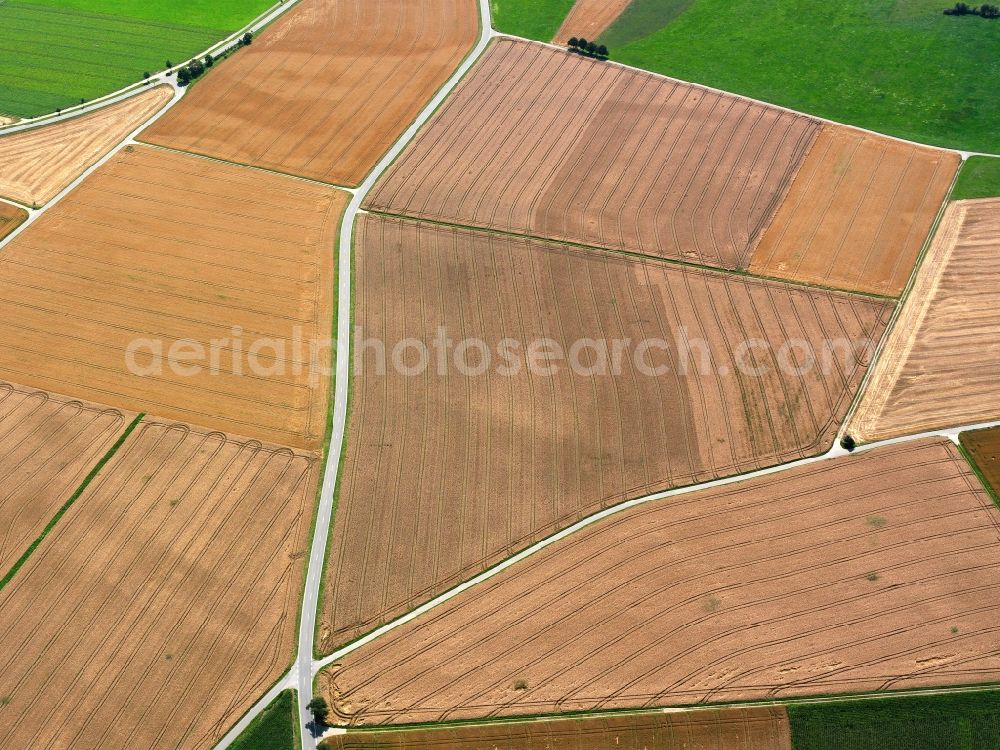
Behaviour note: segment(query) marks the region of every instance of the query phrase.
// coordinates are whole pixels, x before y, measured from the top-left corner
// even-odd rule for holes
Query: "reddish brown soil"
[[[817,463],[719,489],[688,494],[633,508],[569,537],[348,655],[326,673],[323,684],[340,721],[352,724],[388,724],[640,707],[996,681],[1000,676],[1000,655],[997,651],[1000,566],[995,554],[1000,533],[1000,513],[950,441],[935,439]]]
[[[497,40],[368,198],[365,205],[376,210],[624,250],[730,268],[743,267],[815,135],[819,124],[808,118],[651,74],[591,60],[525,40]]]
[[[28,213],[23,209],[4,202],[0,202],[0,241],[11,233],[28,218]]]
[[[355,374],[344,470],[331,545],[320,645],[327,652],[532,542],[599,508],[657,490],[737,473],[823,451],[830,446],[866,365],[850,356],[794,374],[779,367],[775,354],[788,338],[808,341],[820,359],[825,340],[879,336],[890,308],[881,301],[667,264],[657,261],[369,215],[359,217],[356,239]],[[426,373],[404,376],[390,364],[380,376],[376,351],[362,344],[369,337],[385,342],[388,356],[399,341],[415,336],[431,346],[440,325],[454,342],[481,338],[495,354],[487,373],[467,377],[450,363],[439,377],[436,352]],[[574,373],[566,359],[554,375],[530,374],[525,360],[529,344],[549,338],[566,353],[581,339],[633,343],[602,373]],[[516,374],[500,374],[497,347],[506,337],[518,344]],[[759,377],[737,367],[736,348],[753,338],[761,341],[745,362],[763,368]],[[646,339],[665,339],[666,349],[653,349],[641,364],[663,369],[658,374],[635,363],[637,344]],[[685,333],[691,342],[688,356],[678,342]],[[580,364],[593,365],[593,350],[587,350]],[[481,361],[475,350],[466,360],[474,365]],[[413,350],[403,364],[417,364]]]
[[[859,440],[871,440],[980,423],[1000,418],[1000,397],[997,374],[1000,363],[1000,307],[996,304],[1000,296],[1000,198],[957,202],[950,204],[880,358],[852,421],[850,431]]]
[[[552,719],[405,730],[379,730],[333,736],[326,740],[328,750],[485,750],[792,750],[788,718],[784,707],[761,707],[757,708],[733,708],[634,715],[622,714],[568,719]]]
[[[564,44],[572,37],[582,37],[588,40],[595,40],[612,24],[631,2],[631,0],[575,0],[574,4],[553,40],[554,44]]]
[[[83,480],[122,433],[134,415],[7,383],[0,382],[0,578],[4,575],[37,537],[57,511],[75,492]]]
[[[114,105],[55,124],[0,137],[0,194],[25,204],[42,204],[48,201],[86,169],[96,162],[168,102],[174,94],[169,86],[159,86]]]
[[[1000,428],[993,428],[984,430],[965,432],[960,435],[960,440],[963,446],[967,450],[988,483],[996,495],[1000,497]]]
[[[347,195],[332,188],[145,146],[125,148],[20,235],[0,255],[0,299],[11,314],[0,317],[0,370],[19,382],[139,412],[146,412],[291,446],[314,449],[322,443],[327,415],[329,349],[320,350],[317,368],[309,365],[309,344],[330,339],[333,316],[333,262],[337,229]],[[126,356],[130,343],[143,339],[163,342],[160,373],[129,367]],[[134,362],[143,368],[157,364],[152,343],[139,346]],[[203,347],[205,356],[192,356],[182,349],[169,356],[174,342],[188,340]],[[250,347],[270,339],[286,349]],[[216,341],[218,368],[213,368],[209,354]],[[200,373],[185,375],[187,365],[201,367]],[[297,330],[304,345],[294,345]]]
[[[806,158],[774,220],[764,234],[750,264],[751,272],[840,288],[898,297],[910,277],[914,263],[961,163],[957,153],[917,146],[839,126],[825,125]]]
[[[223,734],[288,667],[294,653],[296,627],[318,472],[318,457],[176,425],[144,421],[0,594],[0,692],[6,703],[0,710],[0,747],[97,748],[108,750],[155,748],[211,749]]]
[[[470,50],[478,33],[478,12],[476,0],[305,0],[254,39],[254,43],[219,65],[185,95],[185,99],[143,134],[143,138],[168,146],[344,185],[357,185],[409,125]]]

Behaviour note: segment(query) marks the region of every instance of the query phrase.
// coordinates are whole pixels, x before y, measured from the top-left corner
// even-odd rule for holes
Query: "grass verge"
[[[993,197],[1000,197],[1000,158],[983,157],[975,156],[968,159],[964,162],[951,196],[952,199],[969,199]]]
[[[282,691],[275,700],[255,718],[230,746],[230,750],[295,750],[298,746],[296,692],[291,689]]]
[[[55,514],[42,531],[0,581],[0,591],[4,588],[16,574],[56,525],[62,517],[82,494],[100,471],[117,452],[145,415],[141,412],[128,426],[118,439],[97,463],[74,492]]]

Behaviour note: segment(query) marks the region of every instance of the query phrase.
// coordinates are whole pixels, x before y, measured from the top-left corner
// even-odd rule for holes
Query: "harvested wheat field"
[[[596,40],[618,17],[630,4],[632,0],[575,0],[574,4],[554,38],[552,43],[561,45],[566,44],[571,37],[582,37],[588,40]]]
[[[957,153],[911,144],[837,125],[825,125],[797,174],[788,193],[754,253],[750,267],[750,272],[821,285],[890,296],[900,295],[962,161]]]
[[[10,234],[28,218],[28,213],[23,209],[13,205],[4,202],[0,202],[0,241]]]
[[[996,681],[1000,675],[1000,654],[997,650],[1000,564],[994,553],[1000,540],[1000,513],[954,446],[947,440],[931,440],[815,463],[720,489],[699,491],[636,507],[578,532],[346,656],[320,678],[341,723],[390,724],[673,705]]]
[[[163,107],[173,97],[170,86],[158,86],[121,102],[66,121],[8,135],[0,135],[0,195],[27,204],[45,204],[83,172],[106,154],[126,136]]]
[[[356,238],[355,373],[344,471],[332,539],[320,647],[327,652],[586,514],[628,498],[818,453],[830,446],[867,364],[844,350],[825,356],[824,341],[878,338],[890,309],[881,301],[607,253],[581,252],[568,246],[369,215],[359,216]],[[782,365],[782,345],[789,338],[802,340],[816,356],[817,366],[809,367],[805,350],[789,355],[799,374]],[[399,344],[412,337],[427,343],[430,365],[421,372],[417,349]],[[377,346],[364,345],[367,338],[385,342],[386,366],[382,375]],[[440,368],[439,361],[441,331],[453,342]],[[752,351],[740,351],[741,341],[758,340]],[[561,349],[564,359],[543,359]]]
[[[143,134],[144,139],[167,146],[349,186],[357,186],[459,65],[478,35],[479,15],[476,0],[302,0],[298,7],[285,14],[242,51],[213,70],[184,96],[180,104]]]
[[[622,714],[566,719],[545,719],[489,724],[463,725],[410,729],[390,729],[354,732],[332,736],[326,740],[328,750],[441,750],[579,750],[757,750],[792,750],[788,717],[784,707],[763,707],[730,708],[669,713]]]
[[[809,118],[640,71],[603,63],[532,42],[502,38],[494,43],[400,159],[385,174],[365,203],[372,210],[477,226],[730,268],[743,267],[819,127]]]
[[[0,299],[13,314],[0,319],[0,370],[28,385],[299,448],[318,449],[324,437],[329,385],[335,241],[347,193],[301,181],[138,145],[124,149],[7,246],[0,258]]]
[[[5,574],[43,530],[62,505],[68,501],[89,473],[123,433],[135,415],[0,381],[0,578]]]
[[[1000,427],[960,433],[960,442],[969,454],[995,494],[1000,495]]]
[[[297,617],[319,467],[317,456],[147,419],[142,422],[5,589],[0,592],[0,694],[10,699],[0,710],[0,746],[123,750],[140,747],[208,750],[287,668],[294,652]]]
[[[1000,385],[996,375],[1000,360],[1000,313],[996,301],[1000,291],[1000,268],[996,262],[1000,251],[1000,198],[953,202],[949,206],[902,311],[883,350],[851,423],[850,432],[858,440],[867,441],[1000,419]]]

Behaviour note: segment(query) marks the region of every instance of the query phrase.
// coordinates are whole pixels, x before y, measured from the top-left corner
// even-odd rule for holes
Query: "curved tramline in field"
[[[1000,270],[997,265],[997,255],[1000,250],[1000,198],[953,202],[949,205],[911,291],[869,381],[848,429],[858,441],[868,441],[962,424],[976,424],[1000,418],[1000,388],[997,381],[997,368],[1000,363],[1000,347],[996,335],[1000,322],[996,299],[1000,292]]]
[[[553,44],[566,44],[570,38],[577,38],[582,37],[588,40],[595,40],[612,24],[631,2],[631,0],[576,0],[553,40]]]
[[[167,146],[348,186],[358,185],[464,57],[476,39],[478,18],[476,0],[300,0],[297,6],[264,31],[251,46],[220,65],[188,92],[182,102],[144,134],[143,139]]]
[[[753,248],[818,130],[818,123],[807,117],[640,71],[602,63],[524,40],[502,39],[494,44],[403,155],[386,173],[364,204],[371,210],[489,228],[729,268],[745,267]]]
[[[339,722],[354,725],[407,723],[643,707],[996,681],[1000,673],[996,642],[1000,565],[992,555],[1000,528],[1000,513],[951,442],[939,438],[800,467],[719,489],[707,490],[635,507],[565,539],[343,658],[320,678]]]
[[[836,125],[825,125],[797,174],[772,223],[767,227],[749,265],[750,272],[797,281],[898,297],[910,277],[915,262],[959,168],[961,158],[957,153],[911,144]]]
[[[370,215],[359,216],[355,244],[356,324],[352,410],[329,563],[319,647],[326,653],[548,534],[606,506],[650,492],[737,473],[822,452],[830,446],[867,364],[860,352],[824,352],[825,342],[877,340],[891,308],[882,301],[734,276],[609,253],[586,252],[561,245]],[[815,356],[816,367],[804,366],[810,354],[781,351],[789,338],[798,341]],[[429,348],[422,370],[414,339]],[[561,350],[563,359],[538,359]]]
[[[5,696],[0,725],[0,747],[178,748],[209,750],[236,719],[286,670],[291,659],[318,472],[318,456],[146,418],[137,428],[0,595],[0,695]]]
[[[152,89],[115,104],[70,120],[9,135],[0,134],[0,195],[28,204],[44,204],[118,144],[122,139],[164,106],[174,94],[170,86],[158,86]]]
[[[326,741],[325,750],[371,750],[375,748],[418,750],[480,750],[484,748],[510,750],[605,750],[612,748],[623,750],[787,750],[792,748],[788,719],[784,707],[734,708],[664,713],[613,714],[597,717],[562,718],[418,728],[359,731],[330,736]]]
[[[0,579],[4,576],[38,536],[63,504],[69,500],[88,474],[112,446],[135,416],[119,410],[69,399],[65,397],[0,381]]]
[[[348,194],[323,186],[145,146],[127,146],[18,236],[0,254],[0,294],[14,314],[0,320],[0,370],[26,384],[304,449],[318,449],[324,437],[329,396],[333,269],[336,235]]]

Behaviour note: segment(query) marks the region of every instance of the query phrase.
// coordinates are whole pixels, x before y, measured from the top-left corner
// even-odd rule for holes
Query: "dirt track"
[[[582,37],[588,40],[594,41],[612,24],[631,2],[631,0],[576,0],[553,40],[553,44],[564,44],[572,37]]]
[[[0,202],[0,241],[12,232],[28,218],[28,213],[23,209],[7,203]]]
[[[144,133],[142,139],[181,149],[348,186],[356,186],[415,117],[437,89],[445,82],[472,46],[479,30],[476,0],[303,0],[236,55],[220,64],[186,94],[185,99]]]
[[[125,101],[61,123],[0,137],[0,194],[25,204],[42,204],[48,201],[86,169],[107,153],[125,137],[169,101],[174,91],[168,86],[159,86]]]
[[[1000,496],[1000,427],[983,430],[962,433],[960,438],[962,445],[969,453],[996,495]]]
[[[770,226],[766,229],[749,265],[751,272],[834,287],[892,296],[901,294],[961,161],[957,153],[913,145],[835,125],[824,125]]]
[[[321,445],[327,413],[330,350],[319,351],[320,373],[309,364],[309,343],[329,340],[332,327],[333,256],[346,193],[300,181],[143,146],[127,147],[13,241],[0,256],[0,299],[16,314],[0,319],[0,370],[20,382],[135,411],[141,411],[309,450]],[[170,349],[184,339],[203,347],[203,357],[193,349]],[[217,341],[218,374],[212,374],[211,342]],[[130,344],[142,340],[135,352],[133,369],[126,360]],[[185,374],[188,366],[200,367],[199,373]],[[294,344],[298,329],[303,345]]]
[[[997,647],[1000,565],[994,554],[1000,534],[1000,513],[953,445],[945,439],[903,445],[794,469],[763,478],[636,507],[569,537],[351,654],[330,670],[323,684],[340,720],[351,724],[404,723],[640,707],[996,681],[1000,675]]]
[[[0,381],[0,578],[37,537],[57,511],[70,497],[135,416],[110,408],[85,403]]]
[[[819,127],[815,121],[731,96],[722,95],[648,74],[602,63],[531,42],[500,39],[490,49],[399,160],[388,171],[365,202],[375,210],[613,248],[729,268],[743,267]]]
[[[356,240],[355,373],[344,469],[332,538],[319,649],[326,653],[543,536],[605,506],[653,491],[741,472],[821,452],[831,445],[865,364],[835,358],[827,372],[819,365],[797,375],[781,368],[775,354],[788,338],[809,342],[820,359],[825,340],[879,336],[890,307],[878,301],[604,253],[367,215],[359,218]],[[466,377],[454,364],[454,344],[441,377],[434,348],[427,371],[403,376],[390,362],[396,342],[415,336],[431,347],[440,325],[454,342],[481,340],[495,352],[505,337],[517,343],[518,372],[503,374],[497,353],[486,372]],[[564,359],[553,376],[528,372],[528,345],[547,338],[568,354],[579,340],[605,341],[610,355],[600,360],[590,348],[581,354],[577,374]],[[378,354],[362,344],[368,337],[386,342],[387,376],[379,375]],[[743,341],[761,341],[739,368],[735,352]],[[618,367],[611,361],[616,341],[627,341]],[[665,341],[636,358],[639,341]],[[475,368],[482,360],[474,349],[464,360]],[[418,364],[411,349],[402,364]],[[603,361],[605,372],[585,368]]]
[[[1000,198],[954,202],[949,206],[903,310],[894,328],[852,421],[850,431],[856,438],[866,441],[941,428],[977,423],[1000,418],[997,372],[1000,365],[1000,341],[997,336],[1000,318],[996,300],[1000,294],[1000,268],[996,262],[1000,248]]]
[[[106,750],[161,748],[208,750],[289,665],[294,649],[296,621],[318,473],[318,457],[173,425],[144,421],[0,595],[0,694],[10,699],[0,710],[0,747],[99,748]]]
[[[710,710],[664,714],[614,715],[600,717],[542,720],[404,730],[388,730],[336,736],[328,740],[331,750],[440,750],[607,750],[782,750],[791,750],[791,739],[787,714],[782,706],[754,708]]]

